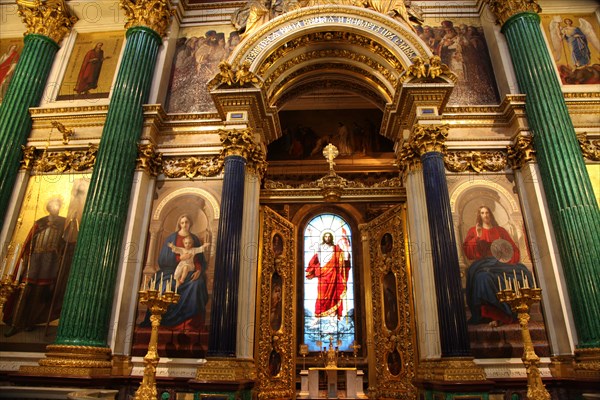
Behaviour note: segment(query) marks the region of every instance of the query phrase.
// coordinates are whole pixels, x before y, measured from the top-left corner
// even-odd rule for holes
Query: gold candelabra
[[[526,368],[527,378],[527,398],[531,400],[550,400],[550,394],[546,389],[542,381],[539,369],[539,357],[536,355],[528,327],[528,323],[530,318],[529,311],[531,305],[541,300],[541,288],[538,288],[534,276],[533,281],[533,287],[531,287],[526,276],[522,272],[522,284],[517,280],[517,276],[515,270],[513,270],[514,282],[504,274],[504,290],[499,276],[498,278],[499,287],[500,291],[497,294],[499,301],[507,303],[517,314],[521,328],[524,350],[522,360]]]
[[[1,269],[2,273],[0,273],[0,314],[1,314],[5,303],[13,292],[19,288],[23,288],[26,283],[19,283],[21,272],[22,274],[22,263],[18,266],[18,270],[14,271],[17,266],[17,261],[20,245],[18,243],[13,250],[11,243],[7,249],[7,253],[12,250],[12,257],[10,263],[8,260],[8,255],[4,260]]]
[[[158,355],[157,347],[159,326],[163,315],[171,304],[176,304],[181,296],[177,292],[177,287],[172,291],[172,279],[166,285],[167,289],[164,291],[162,275],[161,276],[159,289],[149,289],[156,288],[156,277],[150,281],[150,285],[148,289],[144,282],[144,289],[139,292],[141,303],[147,305],[152,317],[150,317],[152,330],[147,353],[144,359],[144,373],[142,382],[135,394],[135,400],[156,400],[158,395],[156,384],[156,368],[160,359]]]

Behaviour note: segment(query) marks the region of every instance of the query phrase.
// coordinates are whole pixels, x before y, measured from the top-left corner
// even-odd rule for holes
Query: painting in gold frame
[[[600,29],[600,25],[596,16],[591,12],[590,14],[563,14],[541,15],[541,23],[549,45],[550,54],[553,56],[559,76],[563,85],[600,84]]]
[[[89,33],[79,33],[75,41],[58,94],[57,100],[97,99],[108,98],[116,69],[117,69],[119,57],[125,36],[123,31],[111,31],[113,32]]]
[[[17,222],[9,243],[3,254],[2,276],[7,275],[22,283],[22,287],[11,296],[3,307],[3,315],[0,330],[3,337],[0,343],[0,351],[43,351],[46,345],[53,342],[55,337],[64,294],[78,235],[79,225],[89,185],[90,176],[85,174],[65,174],[61,175],[37,175],[30,178],[18,216]]]
[[[23,46],[23,38],[8,38],[0,40],[0,104],[7,91],[21,53]]]

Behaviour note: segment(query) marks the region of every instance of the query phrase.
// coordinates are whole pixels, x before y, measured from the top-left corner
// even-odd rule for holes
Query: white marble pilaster
[[[108,338],[108,343],[114,355],[130,355],[136,316],[138,293],[141,283],[145,245],[151,213],[147,211],[151,209],[156,178],[143,171],[135,171],[128,212],[129,217],[124,231],[121,260],[117,274],[113,306],[112,316]]]
[[[253,358],[254,344],[256,289],[259,237],[259,211],[260,177],[253,172],[247,171],[245,176],[244,209],[242,225],[240,279],[239,283],[237,324],[236,353],[236,358]]]
[[[408,173],[406,180],[408,225],[409,229],[409,249],[413,275],[418,339],[421,359],[439,359],[441,355],[441,350],[435,286],[429,229],[422,169],[419,167]]]
[[[542,304],[548,337],[553,355],[567,355],[572,354],[577,341],[575,326],[573,321],[565,279],[552,226],[537,164],[533,163],[528,163],[519,170],[515,171],[516,184],[522,204],[523,214],[527,228],[529,243],[538,285],[542,288]]]

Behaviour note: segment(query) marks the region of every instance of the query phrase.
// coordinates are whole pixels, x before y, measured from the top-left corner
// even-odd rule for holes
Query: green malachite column
[[[29,112],[29,108],[38,106],[40,102],[52,64],[60,43],[77,19],[68,15],[66,8],[61,8],[56,2],[49,2],[44,6],[31,4],[23,5],[19,4],[19,12],[27,26],[27,31],[24,40],[24,45],[7,92],[0,106],[0,153],[2,157],[0,164],[0,226],[4,224],[4,219],[15,182],[22,154],[21,146],[25,144],[31,130],[32,122]],[[42,18],[48,26],[33,25],[31,16]]]
[[[143,118],[142,104],[147,100],[161,38],[159,34],[149,28],[138,26],[127,30],[127,40],[102,135],[82,218],[80,231],[67,287],[55,345],[106,347],[116,273],[119,261],[123,231],[126,220],[137,154],[137,144],[142,130]]]
[[[520,88],[526,95],[526,112],[533,135],[537,159],[564,270],[579,341],[578,348],[600,348],[600,296],[598,291],[600,286],[600,211],[594,196],[590,180],[558,80],[540,28],[539,7],[533,1],[489,1],[490,8],[504,22],[502,30],[506,37]],[[512,3],[509,8],[505,3]]]

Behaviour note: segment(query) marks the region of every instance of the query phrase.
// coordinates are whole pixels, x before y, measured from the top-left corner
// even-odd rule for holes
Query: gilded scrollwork
[[[175,10],[171,8],[170,0],[120,0],[120,7],[124,10],[127,21],[124,27],[127,29],[140,26],[147,27],[158,33],[161,37],[165,36],[169,27],[172,17],[175,13]]]
[[[516,137],[514,144],[507,146],[507,157],[510,168],[514,170],[521,169],[526,163],[531,162],[535,160],[535,151],[533,145],[533,138],[530,136],[526,136],[520,135]]]
[[[148,173],[153,176],[157,176],[160,172],[162,167],[162,154],[158,152],[156,146],[152,144],[138,144],[138,156],[136,160],[136,170],[142,170]]]
[[[411,146],[417,155],[421,156],[422,155],[431,152],[437,152],[444,153],[446,150],[446,146],[445,141],[448,135],[449,125],[424,125],[418,124],[414,126],[410,139]]]
[[[542,10],[536,0],[487,0],[488,6],[491,12],[495,15],[497,19],[496,24],[503,25],[511,16],[524,12],[541,13]]]
[[[588,134],[584,132],[577,135],[577,139],[583,154],[583,157],[589,160],[594,161],[600,161],[600,139],[594,139],[590,140],[587,135]]]
[[[32,169],[37,173],[60,172],[81,172],[88,171],[92,169],[96,160],[98,148],[97,144],[90,144],[88,148],[84,150],[67,150],[57,151],[39,150],[31,146],[27,147],[23,146],[23,158],[21,161],[21,168],[29,170]]]
[[[504,170],[507,165],[507,156],[504,152],[498,151],[452,151],[446,153],[444,156],[444,162],[447,169],[452,172],[459,172],[472,171],[477,173],[486,172],[496,172]]]
[[[162,157],[162,167],[161,171],[166,177],[171,178],[188,177],[186,178],[192,179],[199,176],[210,177],[218,175],[222,171],[224,163],[224,158],[222,153],[215,156],[207,156],[199,157],[193,156],[185,157]]]
[[[59,44],[65,36],[69,33],[73,26],[79,19],[70,13],[64,0],[17,0],[18,9],[18,13],[26,26],[26,30],[25,34],[38,34],[46,36]]]

